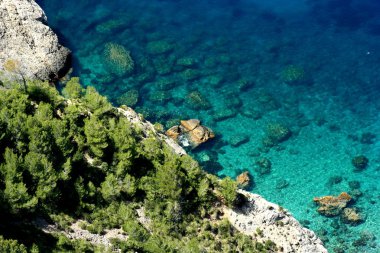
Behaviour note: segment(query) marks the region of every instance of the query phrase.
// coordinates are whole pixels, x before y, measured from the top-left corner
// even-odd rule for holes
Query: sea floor
[[[380,156],[380,102],[378,98],[380,93],[380,17],[377,13],[380,8],[374,1],[332,1],[322,0],[314,4],[310,1],[288,1],[286,6],[280,1],[210,1],[128,1],[56,1],[39,1],[47,14],[49,23],[61,37],[63,44],[73,50],[74,62],[74,75],[78,75],[86,86],[93,85],[116,105],[128,104],[154,122],[160,122],[167,128],[178,123],[180,119],[197,118],[216,132],[216,138],[192,151],[192,155],[204,165],[205,169],[222,177],[229,176],[234,178],[243,171],[249,171],[254,182],[249,190],[259,194],[289,210],[305,226],[317,232],[331,252],[380,252]],[[313,198],[318,196],[337,195],[346,191],[355,198],[349,205],[357,208],[365,218],[363,223],[354,225],[344,223],[340,217],[326,217],[319,214]],[[291,136],[268,144],[268,127],[284,127],[291,132]],[[365,155],[370,161],[365,169],[356,172],[351,160],[358,155]],[[258,163],[265,158],[270,161],[271,169],[259,168]]]

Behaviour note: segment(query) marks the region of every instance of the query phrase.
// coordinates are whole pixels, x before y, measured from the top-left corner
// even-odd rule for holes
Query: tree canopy
[[[69,224],[71,220],[82,219],[87,221],[87,229],[94,233],[103,233],[105,229],[122,228],[129,237],[128,241],[114,241],[114,246],[119,248],[124,252],[134,251],[151,252],[225,252],[230,249],[234,252],[254,252],[242,250],[255,248],[255,242],[244,237],[220,220],[210,221],[210,217],[217,211],[215,207],[223,203],[219,202],[220,193],[230,206],[236,197],[236,185],[230,180],[221,181],[205,173],[190,156],[179,156],[154,133],[142,134],[140,130],[117,110],[91,86],[84,90],[80,85],[78,79],[72,79],[67,84],[62,93],[64,97],[53,87],[44,82],[28,82],[26,90],[18,88],[8,89],[0,89],[0,216],[9,218],[0,228],[0,251],[4,252],[47,251],[64,252],[79,248],[86,252],[96,251],[96,246],[81,241],[69,240],[61,235],[48,236],[42,233],[38,238],[33,236],[34,230],[23,226],[14,234],[14,224],[28,224],[38,217],[60,224]],[[138,218],[142,209],[149,220],[149,224],[141,223]]]

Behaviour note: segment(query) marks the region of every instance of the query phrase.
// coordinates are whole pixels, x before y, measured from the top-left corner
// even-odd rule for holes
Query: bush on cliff
[[[100,246],[92,245],[80,240],[69,240],[62,235],[51,235],[43,233],[30,224],[38,218],[57,222],[62,229],[67,229],[73,220],[82,219],[87,221],[87,229],[94,233],[103,233],[105,229],[122,228],[130,238],[126,241],[114,241],[114,245],[123,251],[162,252],[200,251],[215,252],[246,252],[242,249],[254,249],[254,242],[243,237],[220,220],[213,220],[213,226],[219,226],[219,229],[211,229],[209,220],[219,203],[218,199],[225,199],[229,205],[234,201],[236,185],[226,179],[220,183],[201,169],[196,161],[188,156],[178,156],[154,134],[145,133],[116,110],[107,100],[90,87],[85,90],[81,88],[77,79],[72,79],[62,92],[69,100],[61,96],[55,88],[46,83],[36,82],[29,82],[26,91],[19,88],[0,90],[0,215],[5,219],[0,226],[0,233],[6,240],[0,237],[0,249],[4,247],[18,249],[22,252],[26,246],[32,252],[63,252],[77,250],[84,252],[102,251]],[[137,209],[144,210],[145,215],[149,218],[149,224],[143,224],[137,220]]]

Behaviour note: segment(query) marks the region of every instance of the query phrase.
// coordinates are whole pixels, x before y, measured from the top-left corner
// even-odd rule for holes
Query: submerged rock
[[[114,74],[119,77],[121,77],[126,74],[128,74],[132,72],[134,68],[134,62],[131,56],[129,51],[123,46],[119,44],[111,42],[110,42],[105,45],[105,47],[103,53],[103,63],[104,67],[109,71],[107,72]]]
[[[190,57],[185,57],[177,59],[176,64],[180,66],[190,67],[194,67],[198,63],[197,59]]]
[[[206,127],[201,125],[199,120],[195,119],[191,119],[189,120],[182,120],[180,125],[174,126],[167,130],[166,135],[175,140],[185,147],[190,146],[194,148],[210,139],[216,137],[212,130]]]
[[[133,89],[126,92],[119,97],[117,99],[117,103],[121,105],[125,105],[130,107],[134,107],[138,102],[139,97],[139,93],[138,90],[134,89]]]
[[[369,162],[368,158],[363,155],[361,155],[354,157],[352,160],[352,164],[355,168],[354,169],[355,172],[358,172],[363,170],[368,166],[368,162]]]
[[[345,223],[347,223],[353,225],[357,225],[362,222],[364,221],[364,215],[363,215],[355,208],[345,208],[342,213],[341,216],[342,221]]]
[[[291,132],[289,128],[282,124],[278,123],[268,124],[266,131],[267,137],[271,139],[276,144],[282,142],[286,140],[291,136]]]
[[[283,189],[289,186],[289,182],[287,180],[283,179],[280,179],[276,181],[276,186],[275,186],[277,190]]]
[[[289,84],[297,84],[302,82],[306,80],[306,77],[304,69],[298,66],[290,65],[289,65],[282,71],[281,76],[283,81]]]
[[[267,158],[263,157],[255,161],[255,171],[261,175],[268,174],[270,173],[272,165],[271,161]]]
[[[248,142],[249,140],[249,136],[245,135],[234,135],[229,138],[229,144],[233,147],[238,147],[243,144]]]
[[[237,115],[237,111],[231,108],[224,108],[216,110],[215,111],[213,114],[213,119],[216,121],[222,121],[229,118],[235,117]]]
[[[197,90],[189,93],[186,97],[186,103],[191,109],[196,110],[206,110],[210,108],[211,106],[211,104],[207,98],[198,91]]]
[[[70,51],[66,48],[59,44],[57,36],[47,25],[47,19],[45,14],[41,8],[32,0],[0,0],[0,70],[3,74],[3,78],[13,81],[19,81],[25,79],[55,80],[65,75],[69,68]]]
[[[147,48],[146,48],[148,53],[154,55],[164,54],[170,52],[174,47],[174,45],[164,40],[160,40],[156,41],[152,41],[147,44]]]
[[[351,197],[348,193],[344,192],[343,192],[338,196],[332,196],[316,197],[312,200],[315,202],[320,206],[317,210],[320,214],[327,216],[335,216],[339,215],[346,206],[351,199]]]

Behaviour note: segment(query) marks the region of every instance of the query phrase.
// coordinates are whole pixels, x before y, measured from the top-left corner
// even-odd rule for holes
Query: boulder
[[[36,4],[34,0],[0,0],[0,71],[2,78],[12,81],[18,81],[26,79],[54,80],[65,75],[69,68],[70,52],[68,49],[59,44],[57,36],[47,25],[47,19],[42,9]]]
[[[236,177],[236,182],[237,182],[239,187],[244,188],[248,187],[250,184],[250,176],[248,171],[246,171],[240,174]]]
[[[171,138],[175,140],[185,147],[190,146],[194,148],[210,139],[216,137],[212,130],[206,127],[201,125],[199,119],[191,119],[189,120],[182,120],[180,125],[174,126],[167,130],[166,135]]]
[[[339,215],[346,206],[351,199],[351,197],[348,193],[344,192],[343,192],[338,196],[332,196],[316,197],[312,200],[315,202],[320,206],[317,210],[320,214],[327,216],[335,216]]]
[[[191,119],[189,120],[181,120],[181,126],[187,131],[191,131],[193,130],[200,125],[200,121],[197,119]]]
[[[176,125],[172,127],[167,130],[166,133],[167,136],[175,140],[177,140],[178,137],[180,133],[180,129],[178,125]]]
[[[213,138],[214,137],[214,133],[208,128],[204,126],[198,126],[193,130],[189,132],[189,136],[192,143],[200,145],[198,144],[200,144],[207,141],[209,138]]]

